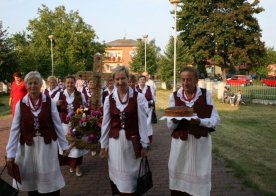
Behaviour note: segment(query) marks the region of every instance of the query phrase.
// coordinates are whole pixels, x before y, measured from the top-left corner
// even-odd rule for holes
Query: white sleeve
[[[105,99],[103,109],[103,118],[101,130],[101,139],[100,137],[101,148],[106,148],[108,147],[108,143],[109,137],[108,135],[111,127],[111,122],[110,111],[109,94]]]
[[[60,95],[60,92],[57,92],[54,98],[52,99],[55,103],[56,104],[59,99]]]
[[[138,110],[137,108],[138,114],[138,123],[140,139],[140,143],[141,143],[143,147],[147,147],[149,143],[149,139],[147,133],[147,128],[148,130],[147,123],[147,107],[145,107],[145,105],[146,99],[144,95],[140,93],[138,93],[137,98],[137,102]]]
[[[20,105],[20,101],[18,101],[17,105],[16,103],[15,114],[12,123],[10,131],[9,139],[8,143],[6,147],[7,158],[14,158],[16,155],[18,145],[19,141],[20,133],[20,120],[21,116]]]
[[[178,126],[178,123],[173,123],[173,121],[171,120],[167,120],[167,125],[168,129],[173,130]],[[173,94],[171,94],[169,100],[169,107],[174,107],[175,106],[175,102]]]
[[[207,104],[211,105],[213,106],[212,113],[210,118],[200,119],[201,123],[200,121],[200,126],[208,127],[209,128],[213,128],[219,124],[220,124],[220,118],[216,109],[213,103],[212,96],[210,92],[208,91],[206,91],[206,100]]]
[[[156,101],[155,94],[154,96],[155,92],[155,91],[152,86],[150,86],[150,90],[152,95],[152,98],[154,102]]]
[[[63,150],[65,150],[69,149],[69,145],[67,140],[66,139],[65,134],[63,130],[62,124],[60,118],[57,108],[56,104],[52,99],[51,106],[51,114],[55,130],[58,137],[58,140],[59,144]]]

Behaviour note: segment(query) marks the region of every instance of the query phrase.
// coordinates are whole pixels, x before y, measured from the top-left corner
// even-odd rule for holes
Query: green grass
[[[8,115],[11,114],[11,108],[8,104],[9,102],[9,94],[0,94],[0,116]]]
[[[252,104],[248,105],[244,105],[240,107],[232,106],[228,104],[221,104],[219,101],[215,100],[215,104],[221,118],[221,124],[216,128],[216,132],[212,133],[213,143],[213,151],[215,155],[225,160],[227,166],[233,169],[235,175],[243,180],[244,185],[251,187],[262,192],[266,195],[276,195],[276,123],[275,116],[276,106],[256,105]],[[166,91],[158,91],[157,94],[157,104],[156,102],[157,109],[162,110],[168,106],[169,94],[172,92]]]

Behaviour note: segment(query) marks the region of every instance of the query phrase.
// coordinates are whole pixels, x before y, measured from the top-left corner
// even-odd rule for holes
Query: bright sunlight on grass
[[[221,104],[219,101],[215,100],[215,104],[221,118],[221,124],[216,128],[216,132],[212,133],[213,141],[213,151],[216,156],[222,157],[226,161],[227,165],[233,169],[236,175],[243,180],[245,185],[249,186],[261,191],[267,195],[276,195],[276,123],[275,116],[276,106],[257,105],[242,105],[241,107],[231,106],[228,104]],[[171,91],[159,90],[161,91],[157,91],[157,99],[156,106],[157,110],[162,110],[168,106],[168,102]]]
[[[0,97],[0,116],[2,116],[6,115],[11,114],[11,108],[8,104],[9,100],[9,94],[1,94]]]

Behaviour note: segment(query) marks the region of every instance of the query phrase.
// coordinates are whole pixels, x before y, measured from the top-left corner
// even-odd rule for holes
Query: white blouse
[[[126,104],[122,104],[119,99],[117,90],[116,88],[112,94],[108,96],[107,96],[105,100],[103,110],[104,108],[103,115],[104,113],[101,131],[101,136],[100,140],[101,144],[101,148],[107,148],[108,146],[108,141],[109,137],[108,135],[111,127],[111,123],[110,108],[109,96],[113,97],[116,103],[116,107],[122,112],[127,106],[128,102]],[[146,110],[147,112],[147,107],[145,107],[145,100],[146,102],[145,96],[140,93],[138,93],[137,99],[138,123],[140,138],[141,136],[140,143],[141,143],[143,147],[147,147],[149,143],[149,140],[147,134],[147,115]],[[134,93],[133,89],[129,87],[129,97],[133,97]],[[125,95],[124,99],[121,101],[125,102],[127,98],[127,95]]]
[[[20,134],[20,123],[21,115],[20,100],[16,105],[15,114],[12,123],[11,127],[9,140],[7,146],[6,145],[7,157],[10,158],[14,158],[16,155]],[[63,150],[65,150],[69,149],[68,141],[66,140],[62,126],[60,118],[55,102],[51,99],[51,114],[54,126],[58,139],[59,144]],[[23,98],[22,102],[28,106],[29,107],[34,107],[31,105],[29,105],[28,98],[29,94],[28,94]],[[32,112],[36,118],[41,111],[41,107],[36,111],[32,111]],[[46,102],[46,97],[43,93],[42,96],[42,102]]]

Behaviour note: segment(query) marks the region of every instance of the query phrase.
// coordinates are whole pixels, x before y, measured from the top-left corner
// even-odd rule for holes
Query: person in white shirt
[[[65,80],[65,90],[61,93],[58,101],[57,104],[59,108],[60,116],[62,123],[62,125],[65,135],[69,132],[70,128],[69,123],[67,118],[68,114],[73,113],[82,105],[82,106],[87,104],[86,103],[85,96],[80,92],[76,90],[75,85],[75,77],[73,76],[67,76]],[[80,167],[82,163],[83,159],[83,155],[87,154],[89,151],[85,149],[79,149],[75,147],[72,146],[72,147],[68,156],[68,164],[70,168],[71,173],[75,172],[76,176],[80,177],[81,175],[82,177],[82,172]]]
[[[146,82],[146,78],[144,75],[140,75],[138,79],[138,84],[136,88],[138,92],[142,93],[145,97],[147,101],[146,103],[148,108],[147,115],[147,120],[148,132],[148,136],[151,144],[153,139],[153,132],[152,121],[152,116],[153,108],[155,100],[154,92],[153,88],[145,84]]]
[[[49,87],[44,90],[44,94],[47,96],[48,96],[56,103],[58,101],[60,94],[61,89],[59,88],[56,77],[52,76],[49,76],[47,79],[48,85]]]
[[[87,86],[86,81],[82,79],[82,74],[80,74],[79,73],[78,78],[75,83],[75,86],[77,90],[81,92],[81,88]]]
[[[56,104],[51,99],[40,92],[42,84],[42,79],[40,73],[36,71],[32,71],[26,75],[24,81],[28,91],[28,94],[16,104],[16,108],[15,115],[13,119],[8,143],[6,147],[7,157],[7,166],[11,172],[15,162],[18,165],[21,178],[21,183],[16,183],[13,179],[13,187],[17,188],[17,184],[20,191],[27,191],[29,195],[51,195],[56,196],[60,195],[60,189],[65,186],[65,183],[60,169],[57,151],[58,151],[58,142],[65,156],[69,154],[69,146],[64,134],[59,116],[57,110]]]
[[[142,76],[143,74],[146,78],[146,85],[151,86],[152,87],[154,91],[154,96],[156,91],[156,86],[154,82],[151,78],[151,74],[150,76],[148,72],[143,72]]]
[[[116,87],[113,93],[106,97],[104,104],[103,121],[101,131],[102,132],[100,140],[101,146],[101,150],[100,155],[102,159],[108,157],[109,178],[110,176],[112,190],[112,194],[129,195],[135,195],[137,184],[137,180],[141,158],[147,156],[147,149],[149,142],[147,135],[146,117],[145,98],[142,94],[135,91],[128,85],[129,73],[126,67],[122,66],[119,66],[114,70],[113,77]]]
[[[192,67],[185,67],[180,71],[180,76],[182,87],[171,95],[169,99],[169,107],[182,106],[192,107],[197,116],[195,116],[191,119],[176,120],[175,118],[167,120],[167,125],[169,129],[173,131],[171,135],[172,137],[168,166],[169,172],[169,186],[172,196],[181,195],[209,196],[211,189],[211,177],[212,155],[212,146],[211,133],[220,122],[220,118],[215,107],[214,107],[211,93],[205,89],[202,89],[197,86],[198,80],[197,70]]]

